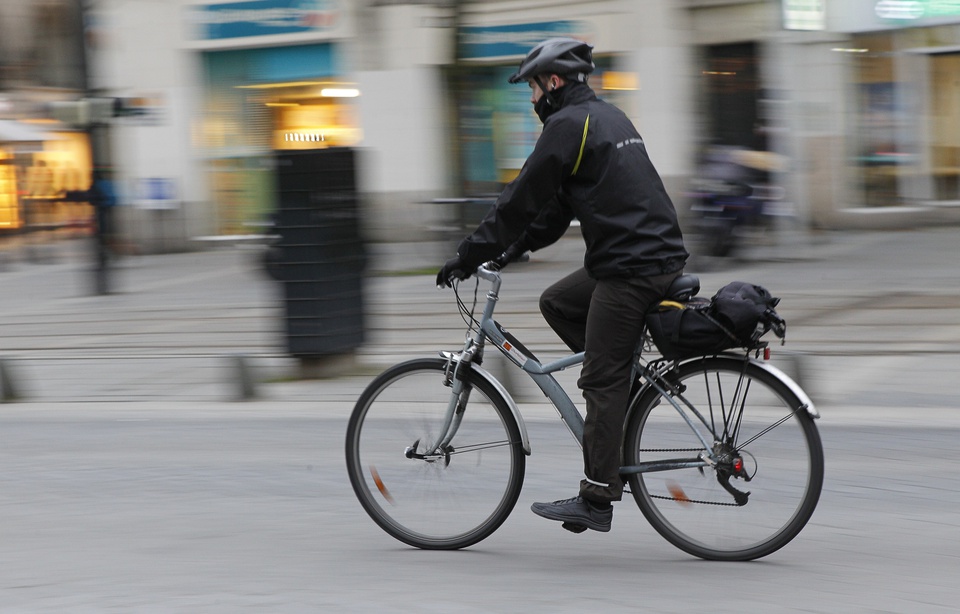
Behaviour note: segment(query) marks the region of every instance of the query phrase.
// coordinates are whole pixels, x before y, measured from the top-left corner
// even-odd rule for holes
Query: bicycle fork
[[[446,353],[447,362],[443,384],[451,389],[450,399],[444,415],[444,422],[435,441],[426,443],[423,453],[417,452],[422,440],[418,439],[405,450],[405,456],[410,459],[417,459],[432,462],[443,459],[445,466],[449,464],[453,449],[450,444],[457,432],[462,421],[472,388],[460,374],[460,369],[468,370],[478,346],[470,342],[456,361],[453,353]]]

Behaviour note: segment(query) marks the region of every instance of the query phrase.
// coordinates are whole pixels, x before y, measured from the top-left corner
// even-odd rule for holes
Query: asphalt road
[[[960,594],[960,490],[956,477],[960,423],[960,300],[956,229],[818,237],[795,245],[759,246],[748,260],[715,267],[693,262],[707,293],[735,278],[764,284],[778,296],[789,325],[787,346],[774,348],[774,362],[801,380],[821,411],[827,473],[821,503],[808,527],[789,546],[764,560],[742,564],[707,563],[676,550],[655,533],[630,501],[617,506],[612,533],[573,535],[529,512],[529,503],[572,496],[582,470],[576,446],[533,389],[514,378],[508,384],[527,415],[533,450],[520,503],[506,524],[486,541],[462,552],[420,552],[396,542],[368,519],[350,491],[343,460],[343,435],[350,407],[373,374],[391,362],[455,347],[463,335],[450,293],[434,290],[430,274],[398,275],[443,261],[423,246],[380,254],[366,288],[367,332],[351,376],[312,381],[291,381],[291,360],[283,355],[276,287],[243,250],[130,258],[115,263],[116,295],[90,296],[84,265],[68,258],[39,265],[12,260],[0,274],[0,365],[15,376],[23,397],[0,408],[0,612],[621,612],[953,612]],[[562,351],[535,311],[540,290],[579,261],[582,244],[566,240],[508,272],[497,317],[543,358]],[[237,403],[229,357],[246,355],[257,378],[256,400]]]
[[[580,473],[578,450],[562,426],[540,407],[526,406],[533,450],[520,503],[502,528],[485,541],[463,552],[427,552],[408,548],[377,528],[356,502],[344,472],[343,436],[349,407],[288,403],[206,404],[172,410],[163,404],[7,406],[0,415],[2,549],[0,553],[0,612],[580,612],[584,611],[715,612],[955,612],[960,545],[960,489],[956,482],[958,418],[923,409],[906,420],[894,412],[880,413],[873,425],[842,409],[821,425],[828,471],[820,504],[809,526],[785,549],[760,561],[738,564],[702,562],[675,549],[653,532],[631,500],[616,506],[612,533],[573,535],[529,512],[530,502],[569,496]],[[303,395],[318,383],[303,382]]]

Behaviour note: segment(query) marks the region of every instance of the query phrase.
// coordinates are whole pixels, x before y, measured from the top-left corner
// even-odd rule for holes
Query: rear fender
[[[774,376],[784,384],[799,400],[802,408],[814,419],[819,419],[820,415],[813,402],[801,387],[791,378],[778,368],[768,363],[751,358],[750,363]],[[628,405],[629,409],[625,424],[627,424],[639,398],[652,388],[650,382],[644,380],[643,384],[632,396]],[[718,357],[726,357],[738,361],[742,361],[744,357],[740,354],[728,354],[720,353]],[[682,361],[680,365],[690,361],[703,359],[700,357],[695,357]]]

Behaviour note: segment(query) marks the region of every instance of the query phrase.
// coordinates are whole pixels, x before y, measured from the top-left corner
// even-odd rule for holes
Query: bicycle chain
[[[653,499],[670,500],[686,503],[692,503],[709,505],[722,506],[739,507],[738,503],[730,503],[722,502],[687,499],[680,499],[676,497],[671,497],[649,494],[649,497]],[[691,449],[673,449],[639,450],[639,452],[694,452],[701,451],[703,448],[693,448]]]
[[[708,501],[689,499],[681,499],[674,497],[669,497],[657,495],[648,495],[653,499],[671,500],[686,503],[706,504],[707,505],[722,506],[741,507],[736,503],[731,503]]]

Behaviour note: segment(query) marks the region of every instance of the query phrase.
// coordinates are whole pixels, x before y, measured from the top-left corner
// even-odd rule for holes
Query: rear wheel
[[[711,443],[714,465],[634,474],[628,478],[636,501],[651,525],[669,542],[694,556],[717,560],[750,560],[768,555],[784,546],[802,530],[816,507],[822,487],[824,466],[821,441],[813,420],[796,395],[776,376],[756,365],[734,357],[709,357],[681,364],[676,374],[678,385],[668,392],[670,398],[684,408]],[[696,459],[706,450],[669,399],[650,389],[638,399],[625,433],[624,456],[626,466],[669,459]],[[707,426],[699,423],[687,405],[697,409]]]
[[[451,395],[445,359],[420,359],[396,365],[376,378],[365,390],[355,406],[347,428],[346,459],[349,476],[356,495],[371,518],[390,535],[403,542],[423,549],[455,549],[470,546],[489,536],[506,520],[520,495],[525,469],[525,458],[519,429],[506,400],[492,385],[472,372],[464,377],[469,400],[464,409],[462,420],[451,443],[442,449],[428,449],[440,436]]]

